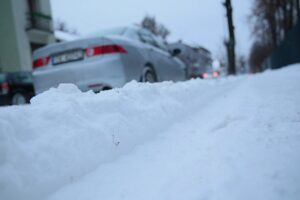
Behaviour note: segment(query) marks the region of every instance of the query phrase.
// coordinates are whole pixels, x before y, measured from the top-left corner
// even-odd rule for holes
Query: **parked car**
[[[75,84],[83,91],[92,90],[96,92],[103,90],[122,86],[127,82],[134,80],[148,82],[164,81],[167,80],[178,81],[185,80],[185,64],[175,56],[179,51],[175,51],[171,52],[165,44],[157,37],[148,31],[136,26],[122,27],[97,32],[79,40],[72,41],[54,44],[36,50],[33,54],[33,66],[34,70],[33,74],[35,91],[38,93],[42,92],[61,83],[71,83]]]
[[[31,72],[18,72],[14,73],[0,73],[0,105],[17,105],[29,103],[30,100],[34,95],[33,83],[32,76]]]
[[[179,42],[175,43],[169,44],[169,47],[174,50],[176,49],[180,49],[181,53],[177,56],[187,65],[186,71],[186,75],[188,79],[195,78],[200,78],[204,79],[206,78],[215,77],[216,73],[214,73],[213,74],[211,53],[206,49],[202,47],[192,47],[188,45],[181,42]]]

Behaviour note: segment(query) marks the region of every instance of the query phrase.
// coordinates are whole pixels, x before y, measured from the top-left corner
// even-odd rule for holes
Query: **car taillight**
[[[50,58],[50,56],[46,56],[46,57],[39,58],[33,61],[33,67],[34,69],[45,66],[46,65],[48,65]]]
[[[9,84],[6,82],[0,84],[0,88],[2,92],[2,94],[7,94],[9,90]]]
[[[127,52],[122,46],[118,45],[104,45],[102,46],[97,46],[89,48],[86,48],[85,51],[87,56],[90,57],[99,55],[115,53],[125,53]]]
[[[213,77],[218,77],[219,75],[219,73],[215,71],[214,73],[213,71]]]
[[[208,78],[209,77],[207,73],[203,73],[202,77],[203,75],[203,78]]]

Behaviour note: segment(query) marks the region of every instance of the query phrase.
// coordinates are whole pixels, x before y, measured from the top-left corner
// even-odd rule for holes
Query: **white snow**
[[[71,33],[61,31],[57,30],[55,30],[54,33],[56,39],[62,41],[72,41],[80,38],[79,36]]]
[[[74,85],[61,85],[35,97],[31,105],[25,106],[6,107],[0,109],[0,200],[97,200],[101,199],[110,200],[122,199],[135,200],[202,200],[233,200],[237,199],[250,200],[300,200],[300,64],[275,71],[269,71],[262,74],[226,78],[217,80],[194,80],[178,83],[143,84],[132,82],[121,89],[116,89],[95,94],[91,92],[82,93]]]

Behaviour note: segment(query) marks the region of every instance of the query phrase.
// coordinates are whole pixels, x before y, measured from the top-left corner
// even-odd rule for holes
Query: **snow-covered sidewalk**
[[[212,80],[208,81],[196,80],[180,83],[138,84],[133,82],[120,89],[104,92],[100,94],[82,93],[72,86],[64,85],[36,97],[30,106],[2,108],[0,112],[0,199],[14,200],[23,199],[75,200],[122,199],[134,200],[197,199],[260,199],[265,200],[288,199],[295,200],[300,198],[300,91],[300,66],[297,65],[283,69],[253,76],[232,77],[220,80]]]

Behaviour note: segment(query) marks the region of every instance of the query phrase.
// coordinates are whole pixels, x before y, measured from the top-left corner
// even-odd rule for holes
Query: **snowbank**
[[[197,107],[198,100],[191,97],[212,86],[198,81],[193,81],[189,83],[174,84],[170,83],[152,84],[139,84],[135,82],[128,83],[123,89],[117,89],[96,94],[91,92],[81,93],[74,85],[62,85],[57,89],[52,89],[32,99],[32,105],[23,107],[13,107],[1,109],[0,118],[0,159],[0,199],[21,199],[25,197],[29,199],[41,199],[44,195],[54,191],[60,187],[76,180],[83,175],[93,170],[100,164],[104,162],[111,162],[118,157],[131,151],[136,145],[144,142],[167,129],[170,125],[181,121],[179,117],[193,111],[191,110]],[[185,104],[190,104],[187,111]],[[217,95],[217,91],[213,93]]]
[[[30,106],[1,108],[0,113],[0,199],[10,200],[29,199],[51,199],[55,200],[76,199],[86,200],[95,199],[221,199],[300,199],[300,159],[299,155],[300,149],[300,66],[294,66],[285,69],[253,76],[231,77],[226,79],[205,81],[199,80],[177,83],[142,84],[131,82],[121,89],[116,89],[95,94],[91,92],[82,93],[74,85],[62,85],[56,89],[52,89],[34,98]]]

